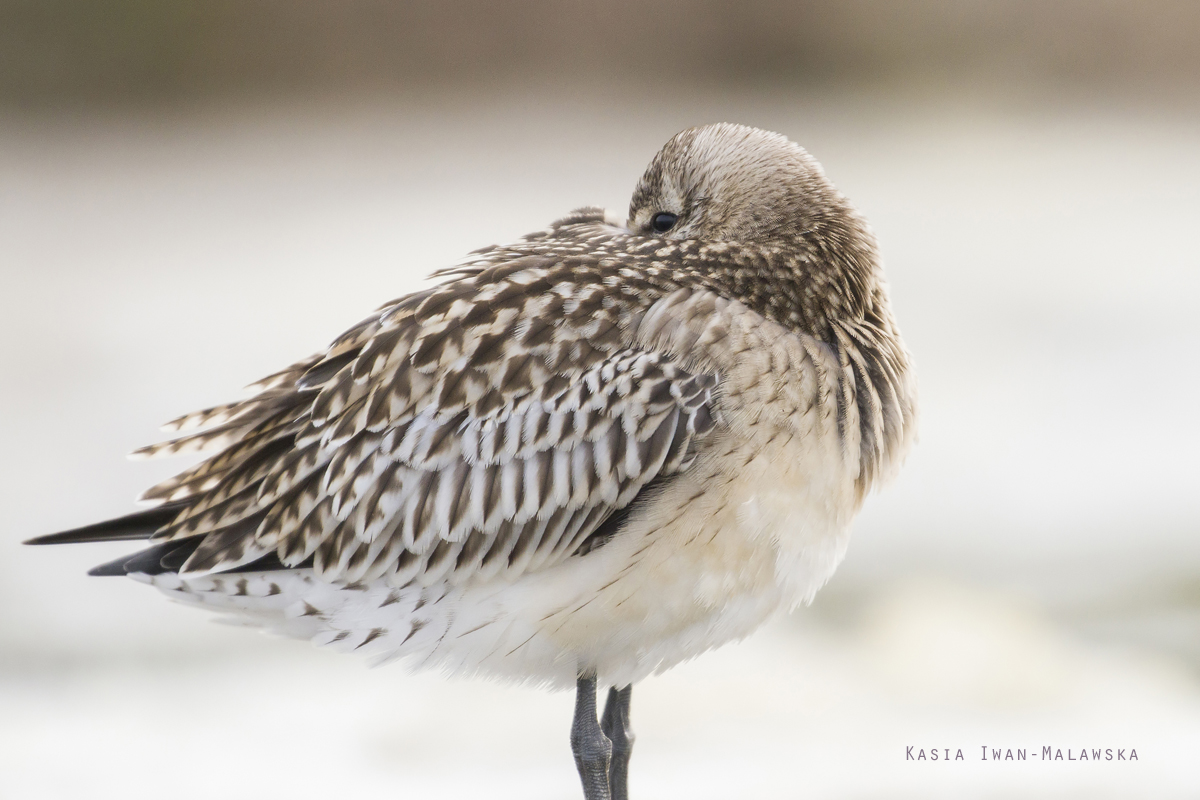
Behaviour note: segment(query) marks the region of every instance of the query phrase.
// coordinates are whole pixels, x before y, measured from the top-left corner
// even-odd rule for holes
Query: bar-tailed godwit
[[[851,520],[869,490],[897,467],[915,435],[915,390],[908,357],[893,318],[874,238],[865,223],[804,150],[780,135],[729,123],[684,130],[657,153],[635,190],[626,221],[585,207],[516,243],[477,251],[435,286],[389,303],[315,354],[255,384],[249,399],[183,416],[168,426],[182,435],[138,452],[146,456],[211,450],[210,458],[144,493],[156,506],[126,517],[32,540],[37,543],[148,539],[147,548],[92,570],[95,575],[130,575],[180,600],[318,643],[459,673],[477,673],[577,690],[571,742],[587,800],[626,800],[631,684],[757,629],[767,618],[812,599],[845,554]],[[602,717],[596,714],[596,685],[611,686]]]

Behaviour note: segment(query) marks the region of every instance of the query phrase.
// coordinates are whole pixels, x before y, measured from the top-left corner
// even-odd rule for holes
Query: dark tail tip
[[[25,541],[24,544],[33,545],[61,544],[106,541],[141,540],[149,539],[156,531],[172,521],[184,503],[169,503],[163,505],[110,520],[61,532],[35,537]]]
[[[201,542],[203,535],[189,539],[164,542],[100,565],[88,571],[89,576],[121,576],[132,573],[144,573],[152,575],[176,571]]]

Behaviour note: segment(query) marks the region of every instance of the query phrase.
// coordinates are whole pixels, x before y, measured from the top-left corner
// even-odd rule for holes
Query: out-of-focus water
[[[640,796],[997,797],[1187,797],[1200,728],[1200,491],[1196,306],[1200,271],[1193,235],[1200,212],[1199,113],[1095,107],[999,109],[966,102],[712,94],[664,105],[512,100],[349,104],[113,118],[65,117],[0,123],[0,428],[5,557],[0,560],[0,771],[8,797],[153,797],[167,784],[178,797],[308,796],[354,790],[461,796],[571,797],[575,780],[566,740],[570,698],[380,669],[208,622],[130,581],[87,579],[83,571],[129,547],[17,548],[20,538],[131,511],[131,498],[179,462],[126,463],[120,455],[155,438],[157,422],[238,395],[238,388],[319,347],[369,311],[476,247],[517,237],[584,203],[624,209],[632,186],[656,148],[683,126],[726,119],[780,130],[810,148],[880,235],[899,319],[918,366],[922,400],[922,439],[900,478],[866,506],[845,564],[813,607],[757,636],[637,688],[634,717],[640,737],[632,781]],[[980,747],[1134,748],[1138,762],[981,762]],[[963,749],[966,762],[905,762],[906,745]]]

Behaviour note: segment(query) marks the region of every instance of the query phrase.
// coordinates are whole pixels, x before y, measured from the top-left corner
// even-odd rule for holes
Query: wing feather
[[[715,375],[686,368],[668,355],[625,340],[620,320],[624,312],[599,283],[585,285],[543,276],[559,261],[525,256],[481,270],[467,270],[447,284],[401,299],[341,336],[328,350],[261,381],[257,397],[180,417],[170,426],[187,434],[141,451],[150,454],[224,447],[207,461],[151,489],[145,497],[186,504],[156,538],[200,540],[180,571],[194,574],[236,568],[269,554],[288,566],[308,562],[326,580],[350,582],[386,577],[397,584],[491,579],[542,568],[598,546],[584,542],[649,483],[686,468],[714,424]]]

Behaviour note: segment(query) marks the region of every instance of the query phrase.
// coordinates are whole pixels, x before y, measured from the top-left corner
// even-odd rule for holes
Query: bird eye
[[[678,219],[678,215],[667,212],[660,212],[653,217],[651,223],[654,231],[661,233],[665,232],[672,228],[676,223]]]

